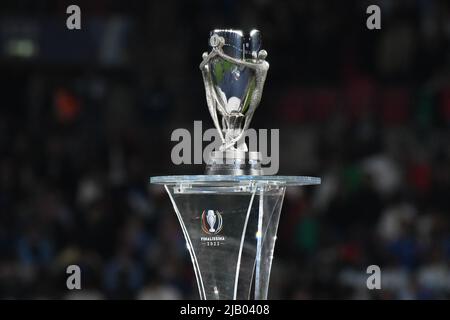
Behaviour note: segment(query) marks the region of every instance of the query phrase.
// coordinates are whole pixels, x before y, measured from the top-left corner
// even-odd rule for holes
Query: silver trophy
[[[248,149],[243,138],[261,98],[264,84],[269,65],[265,60],[267,53],[261,49],[261,35],[256,29],[246,35],[240,30],[214,30],[210,33],[209,42],[211,52],[203,54],[203,60],[200,65],[204,81],[208,108],[221,139],[222,144],[219,149],[212,152],[206,166],[206,175],[162,176],[151,178],[150,182],[164,185],[181,227],[192,262],[200,299],[267,299],[271,269],[278,225],[285,191],[288,186],[299,186],[319,184],[320,178],[300,176],[269,176],[263,174],[260,155],[257,150],[253,151]]]
[[[248,128],[253,115],[260,102],[269,65],[265,59],[268,53],[261,49],[261,36],[259,30],[253,30],[246,36],[241,30],[213,30],[210,35],[209,42],[211,53],[203,52],[203,60],[200,65],[204,82],[208,107],[210,113],[222,141],[220,150],[212,153],[208,162],[206,174],[252,174],[257,175],[262,174],[260,154],[254,151],[250,153],[243,139],[245,132]]]

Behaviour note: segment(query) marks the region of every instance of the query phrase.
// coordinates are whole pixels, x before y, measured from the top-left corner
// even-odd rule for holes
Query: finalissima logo
[[[201,217],[202,229],[205,233],[211,235],[215,235],[219,233],[222,229],[223,220],[221,215],[218,211],[210,210],[204,210]]]

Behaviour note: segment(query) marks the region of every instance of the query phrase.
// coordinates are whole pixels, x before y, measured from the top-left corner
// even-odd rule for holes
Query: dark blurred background
[[[0,6],[0,298],[94,298],[170,299],[198,297],[192,267],[176,217],[161,186],[148,185],[150,175],[203,173],[203,166],[174,166],[170,160],[170,133],[177,128],[193,129],[193,120],[203,120],[204,128],[213,126],[208,112],[199,66],[211,28],[260,29],[270,66],[262,102],[252,121],[252,128],[280,128],[280,174],[322,176],[322,186],[288,189],[282,213],[269,295],[272,299],[411,299],[450,298],[450,2],[446,0],[374,1],[302,1],[238,0],[156,1],[117,0],[45,1],[2,0]],[[71,263],[82,267],[82,291],[67,291],[65,269]],[[81,6],[82,30],[69,32],[66,27],[66,7],[72,3]],[[382,269],[382,290],[366,290],[366,268],[373,263]],[[366,7],[372,3],[381,6],[382,30],[366,29]]]

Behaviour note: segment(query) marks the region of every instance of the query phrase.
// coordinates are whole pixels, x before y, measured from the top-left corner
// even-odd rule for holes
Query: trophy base
[[[247,152],[239,150],[233,150],[231,151],[213,151],[211,154],[206,166],[206,175],[252,175],[254,176],[263,175],[263,171],[261,167],[261,152]]]
[[[293,186],[320,185],[320,178],[296,176],[257,176],[191,175],[189,176],[170,176],[152,177],[149,182],[164,185],[170,199],[186,240],[186,246],[192,261],[200,299],[239,300],[246,299],[267,300],[271,269],[281,210],[286,187]]]

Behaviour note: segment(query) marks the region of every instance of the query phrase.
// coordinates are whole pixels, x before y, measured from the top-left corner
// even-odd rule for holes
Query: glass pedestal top
[[[258,185],[265,184],[271,184],[289,186],[296,186],[317,185],[321,183],[321,179],[317,177],[301,176],[266,176],[262,175],[258,176],[244,175],[173,175],[169,176],[156,176],[150,178],[150,183],[168,185],[187,184],[212,185],[210,186],[219,185],[228,185],[230,186],[238,184],[243,185],[253,183]]]

